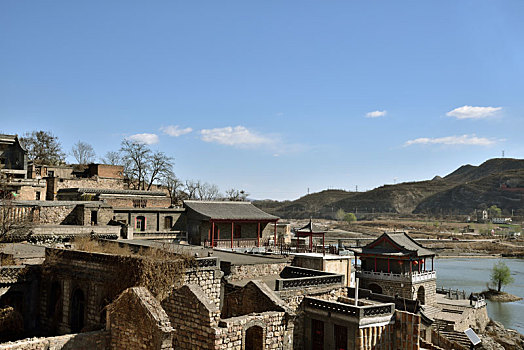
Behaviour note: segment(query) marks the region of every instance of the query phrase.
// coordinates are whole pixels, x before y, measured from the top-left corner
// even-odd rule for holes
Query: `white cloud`
[[[149,145],[158,143],[159,141],[158,135],[149,133],[143,133],[139,134],[135,134],[128,137],[129,140],[140,143]]]
[[[162,127],[160,129],[161,131],[166,134],[173,137],[178,137],[182,135],[187,134],[193,131],[193,129],[189,127],[185,128],[181,128],[177,125],[168,125],[170,126]]]
[[[202,141],[211,142],[232,146],[252,146],[257,145],[270,144],[276,141],[269,137],[260,135],[259,135],[243,126],[232,127],[228,126],[223,128],[203,129],[200,132]]]
[[[466,105],[461,107],[456,108],[446,113],[446,115],[450,117],[454,117],[458,119],[478,119],[487,118],[495,116],[498,111],[502,110],[502,107],[475,107]]]
[[[473,134],[471,135],[451,136],[436,138],[419,138],[412,140],[407,141],[404,145],[407,146],[418,144],[428,144],[451,145],[466,145],[487,146],[491,145],[495,143],[495,141],[487,138],[478,137]]]
[[[369,112],[366,114],[366,118],[376,118],[386,116],[387,112],[386,110],[381,111],[377,110],[375,111]]]

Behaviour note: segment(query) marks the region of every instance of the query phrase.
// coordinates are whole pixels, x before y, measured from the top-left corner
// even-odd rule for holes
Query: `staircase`
[[[430,305],[422,305],[421,307],[422,311],[426,317],[427,317],[434,320],[434,315],[436,315],[439,311],[440,313],[440,309]]]
[[[446,322],[442,320],[434,320],[433,327],[436,332],[450,341],[454,342],[460,345],[465,349],[469,349],[471,343],[468,337],[464,333],[453,330],[453,324]]]

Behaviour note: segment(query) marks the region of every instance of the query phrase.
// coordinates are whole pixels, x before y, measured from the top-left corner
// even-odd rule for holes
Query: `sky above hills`
[[[35,1],[5,0],[0,3],[0,132],[21,134],[34,130],[48,130],[58,136],[66,152],[79,140],[92,144],[98,156],[117,149],[124,137],[143,142],[174,157],[176,174],[183,179],[196,179],[217,184],[223,190],[233,187],[246,190],[252,198],[292,199],[327,188],[367,190],[388,183],[428,179],[451,172],[462,164],[479,164],[492,157],[524,158],[524,3],[520,1],[153,1]]]

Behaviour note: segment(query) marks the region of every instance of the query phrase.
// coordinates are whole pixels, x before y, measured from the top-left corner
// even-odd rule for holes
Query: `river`
[[[468,293],[475,292],[479,292],[486,289],[486,283],[490,281],[490,276],[493,265],[500,259],[492,258],[444,258],[435,260],[435,268],[437,272],[437,286],[441,287],[464,290]],[[501,323],[507,328],[515,329],[524,335],[524,300],[506,303],[488,301],[488,314],[490,318]],[[524,298],[524,260],[504,258],[503,260],[510,269],[514,282],[513,284],[503,287],[502,290]]]

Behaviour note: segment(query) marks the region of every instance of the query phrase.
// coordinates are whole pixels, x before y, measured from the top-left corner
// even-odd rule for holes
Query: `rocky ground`
[[[514,330],[509,329],[505,329],[501,323],[491,320],[487,326],[483,334],[479,335],[482,341],[482,345],[478,349],[487,350],[520,350],[524,349],[524,335],[521,334]]]
[[[504,292],[499,292],[495,290],[491,289],[488,290],[481,293],[487,299],[492,301],[505,302],[511,302],[515,301],[522,300],[522,297],[521,297]]]

